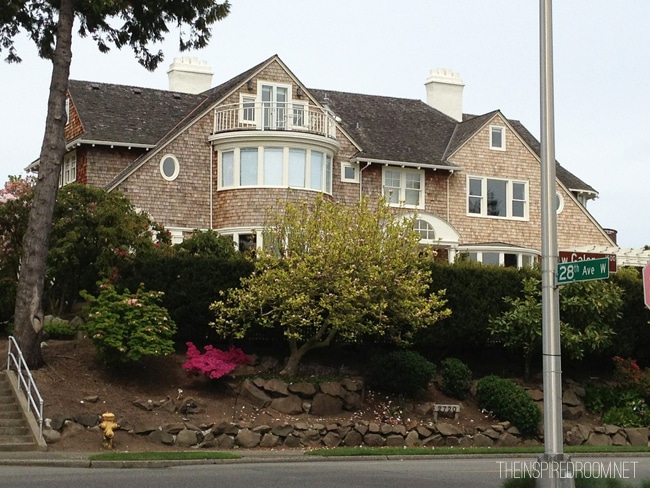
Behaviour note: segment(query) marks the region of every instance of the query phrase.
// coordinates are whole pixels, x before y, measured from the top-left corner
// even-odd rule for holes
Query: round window
[[[160,166],[160,171],[163,178],[169,181],[174,180],[178,176],[179,172],[179,163],[176,157],[172,155],[166,155],[161,159]]]
[[[556,194],[556,213],[559,214],[562,212],[564,205],[564,199],[561,194],[558,191]]]

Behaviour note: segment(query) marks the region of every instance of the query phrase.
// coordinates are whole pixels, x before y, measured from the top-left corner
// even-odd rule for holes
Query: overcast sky
[[[231,0],[231,14],[215,26],[209,48],[188,54],[207,61],[214,71],[213,85],[221,83],[276,53],[307,87],[418,99],[425,99],[424,81],[430,69],[447,67],[459,73],[465,84],[463,112],[481,114],[499,108],[508,118],[521,120],[539,139],[539,0],[327,0]],[[557,1],[553,3],[556,157],[559,162],[598,191],[600,196],[587,207],[603,227],[617,229],[621,247],[640,247],[650,243],[648,226],[650,171],[650,121],[650,2],[643,0],[620,0],[613,2],[586,0]],[[40,59],[30,41],[23,37],[17,45],[24,62],[18,65],[0,62],[2,96],[0,124],[0,177],[18,173],[38,156],[43,136],[51,64]],[[163,46],[166,59],[153,74],[138,65],[129,49],[100,54],[90,39],[74,38],[71,78],[167,89],[167,69],[178,53],[178,36],[171,32]]]

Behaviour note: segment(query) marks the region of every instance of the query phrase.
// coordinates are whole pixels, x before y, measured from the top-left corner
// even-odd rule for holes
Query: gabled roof
[[[571,191],[589,193],[596,197],[599,193],[592,187],[570,172],[556,161],[556,177]],[[519,120],[509,120],[509,122],[512,126],[531,149],[541,158],[541,144],[528,130]]]
[[[456,121],[419,100],[349,93],[310,88],[310,92],[319,98],[319,102],[330,109],[340,119],[340,125],[362,149],[356,157],[369,160],[415,163],[425,166],[453,168],[461,169],[452,163],[444,161],[445,150],[456,125]]]
[[[82,81],[70,80],[69,85],[70,96],[79,115],[84,131],[80,139],[86,141],[153,146],[183,117],[205,99],[205,95],[196,95],[129,86]]]

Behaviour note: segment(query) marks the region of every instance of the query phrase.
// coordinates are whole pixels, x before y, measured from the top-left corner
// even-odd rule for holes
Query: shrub
[[[169,317],[167,310],[159,305],[163,293],[154,291],[145,291],[142,286],[132,295],[127,288],[119,294],[111,284],[103,283],[97,299],[83,290],[81,294],[88,301],[86,308],[88,317],[85,327],[96,348],[99,358],[106,364],[137,361],[146,356],[160,356],[174,353],[172,338],[176,330],[175,324]]]
[[[612,408],[605,413],[602,420],[606,424],[610,424],[622,427],[650,427],[650,412],[645,402],[638,398],[637,400],[629,402],[626,406]]]
[[[65,340],[74,338],[76,332],[76,328],[68,323],[70,322],[55,317],[50,320],[46,320],[44,323],[43,328],[48,337],[52,339],[60,339]]]
[[[463,401],[469,393],[471,385],[472,373],[470,369],[465,363],[458,359],[454,358],[447,358],[441,362],[441,377],[442,379],[441,388],[444,393],[449,396]]]
[[[422,389],[426,388],[436,372],[435,365],[415,351],[403,350],[397,350],[384,355],[376,355],[370,363],[370,384],[376,389],[393,393],[413,395]]]
[[[238,364],[250,364],[250,358],[240,349],[233,346],[227,351],[216,349],[210,345],[204,347],[204,354],[201,354],[197,347],[193,343],[187,342],[188,349],[186,354],[189,359],[181,366],[190,372],[199,373],[204,375],[211,379],[217,379],[233,371]]]
[[[478,383],[477,394],[479,405],[501,420],[510,422],[519,429],[523,436],[532,436],[536,434],[542,417],[541,410],[523,388],[510,380],[491,375],[481,379]]]

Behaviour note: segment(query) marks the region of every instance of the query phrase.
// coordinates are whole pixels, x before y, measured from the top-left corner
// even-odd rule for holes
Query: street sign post
[[[556,283],[559,285],[582,281],[605,279],[609,277],[609,258],[597,259],[582,261],[558,263],[557,268]]]
[[[645,302],[646,307],[650,308],[650,262],[643,267],[643,298]]]

